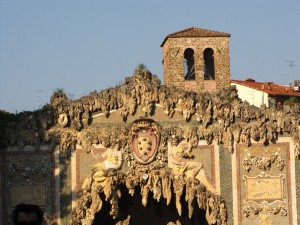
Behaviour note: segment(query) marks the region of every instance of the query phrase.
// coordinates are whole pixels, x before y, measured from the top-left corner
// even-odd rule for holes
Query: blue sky
[[[153,0],[149,1],[125,0],[0,0],[0,109],[11,112],[33,110],[38,109],[40,105],[48,104],[53,91],[57,88],[63,88],[68,94],[76,99],[95,90],[99,91],[123,82],[125,77],[130,76],[139,63],[144,63],[152,73],[157,74],[162,81],[162,57],[160,45],[166,35],[192,26],[224,32],[231,34],[230,43],[231,78],[241,80],[252,78],[258,81],[271,81],[278,83],[287,84],[300,77],[300,0],[281,1],[277,0],[226,0],[212,1],[190,0]],[[288,60],[295,61],[290,69]]]

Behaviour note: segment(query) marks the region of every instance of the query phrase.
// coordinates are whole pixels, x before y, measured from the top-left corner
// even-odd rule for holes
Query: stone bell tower
[[[230,70],[229,47],[229,42],[230,34],[193,27],[191,28],[176,32],[168,35],[161,44],[163,56],[163,68],[164,84],[168,86],[174,86],[182,89],[195,91],[196,92],[205,92],[203,91],[214,92],[221,88],[230,86]]]

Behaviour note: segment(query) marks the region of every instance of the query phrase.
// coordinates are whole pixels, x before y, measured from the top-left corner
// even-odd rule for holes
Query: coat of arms
[[[152,162],[156,155],[159,144],[160,137],[159,134],[159,130],[157,124],[154,120],[145,118],[141,119],[139,119],[134,121],[131,128],[131,145],[133,154],[135,158],[139,163],[143,164],[147,164],[151,162]]]

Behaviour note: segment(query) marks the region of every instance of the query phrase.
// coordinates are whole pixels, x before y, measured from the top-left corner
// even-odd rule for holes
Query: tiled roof
[[[168,38],[187,37],[230,37],[230,34],[226,33],[209,30],[204,29],[195,27],[191,27],[191,28],[186,29],[172,33],[166,36],[160,47],[162,47]]]
[[[231,80],[231,83],[233,83],[245,86],[257,90],[262,91],[270,95],[290,96],[299,97],[300,97],[300,92],[295,91],[288,86],[285,85],[275,84],[272,82],[255,82],[257,81],[250,79],[248,79],[244,81],[236,80]]]

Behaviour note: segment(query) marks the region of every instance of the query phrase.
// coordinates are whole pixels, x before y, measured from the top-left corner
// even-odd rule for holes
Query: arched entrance
[[[166,199],[162,198],[158,203],[153,197],[153,194],[150,192],[147,206],[143,206],[141,203],[142,201],[142,197],[140,194],[140,188],[135,188],[135,194],[133,196],[129,195],[128,191],[126,187],[122,186],[121,189],[121,197],[118,204],[119,210],[119,214],[118,218],[114,219],[109,215],[111,208],[110,202],[103,202],[102,210],[100,212],[96,213],[93,225],[114,225],[121,221],[124,221],[130,214],[130,225],[166,225],[170,222],[176,223],[177,220],[183,225],[209,225],[205,217],[205,210],[195,207],[195,209],[192,218],[189,218],[188,213],[188,207],[187,203],[184,198],[185,194],[184,192],[181,199],[182,209],[182,214],[183,215],[179,216],[175,205],[175,195],[173,194],[170,204],[168,206]]]
[[[218,192],[206,175],[203,164],[195,160],[196,155],[191,154],[191,145],[179,136],[172,135],[169,142],[160,142],[160,128],[154,120],[149,118],[141,118],[134,121],[131,125],[129,138],[124,140],[116,139],[104,151],[95,147],[92,152],[96,153],[97,148],[102,153],[103,161],[96,163],[91,170],[91,175],[87,176],[82,183],[77,204],[73,211],[73,224],[80,225],[115,225],[154,224],[163,225],[196,224],[225,225],[227,213],[225,203],[218,194]]]

